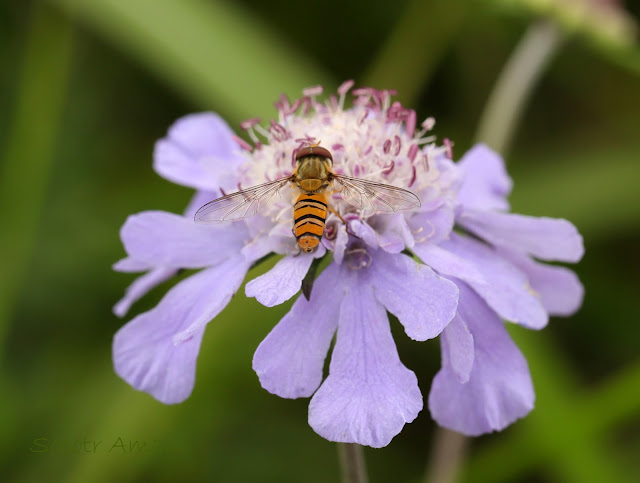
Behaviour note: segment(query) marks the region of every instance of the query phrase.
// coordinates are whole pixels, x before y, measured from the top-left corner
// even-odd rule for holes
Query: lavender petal
[[[195,365],[205,325],[224,308],[238,289],[248,269],[248,262],[238,257],[204,270],[184,280],[170,290],[155,308],[138,316],[121,328],[115,335],[113,345],[113,359],[116,373],[136,389],[147,392],[162,403],[171,404],[182,402],[189,396],[193,388],[195,377]]]
[[[257,374],[263,388],[272,393],[285,398],[310,397],[322,382],[324,361],[337,326],[340,303],[344,294],[343,289],[339,284],[338,267],[332,263],[317,277],[309,302],[302,295],[297,299],[292,308],[260,344],[255,353],[253,360],[253,368]]]
[[[536,262],[526,255],[511,250],[501,249],[498,251],[508,259],[523,272],[527,275],[532,288],[538,293],[545,308],[550,315],[569,316],[576,312],[581,306],[584,294],[584,289],[575,273],[565,267],[549,265]]]
[[[513,183],[506,171],[504,163],[501,157],[485,145],[479,144],[468,151],[457,165],[464,171],[464,181],[458,193],[457,200],[465,208],[490,211],[495,210],[509,210],[509,204],[506,199],[511,191]]]
[[[325,252],[324,246],[318,248],[315,253],[301,253],[296,256],[287,256],[279,261],[273,268],[266,273],[248,282],[245,287],[245,293],[247,297],[254,297],[263,305],[267,307],[272,307],[280,304],[288,300],[300,291],[302,281],[307,273],[314,259],[323,256]]]
[[[455,316],[458,299],[458,289],[454,283],[441,277],[428,267],[417,263],[405,255],[391,255],[378,251],[375,255],[367,276],[374,290],[376,299],[398,318],[403,325],[408,336],[415,340],[425,340],[433,338],[440,334],[444,328]]]
[[[356,443],[376,447],[386,446],[402,429],[405,424],[414,420],[423,406],[422,399],[415,374],[401,363],[391,333],[385,309],[375,300],[371,288],[352,280],[350,287],[350,292],[341,303],[337,340],[333,353],[328,377],[312,398],[309,409],[309,423],[316,432],[329,441]]]
[[[188,218],[170,213],[159,211],[149,211],[129,216],[121,230],[121,237],[128,255],[137,261],[154,266],[181,268],[200,268],[216,264],[239,251],[247,235],[244,224],[237,224],[226,226],[214,226],[198,225]]]
[[[240,148],[233,139],[233,132],[222,118],[213,113],[200,113],[186,116],[176,121],[170,128],[167,136],[156,143],[154,154],[154,170],[170,181],[200,190],[215,191],[221,187],[228,191],[237,189],[237,169],[244,161]]]
[[[472,270],[466,269],[460,270],[458,265],[453,264],[449,265],[445,264],[434,265],[431,259],[432,267],[440,273],[444,275],[458,278],[466,282],[503,318],[533,329],[542,329],[548,322],[548,315],[535,291],[533,291],[525,274],[491,248],[475,240],[457,235],[452,235],[451,240],[441,243],[442,248],[465,260],[472,266]],[[475,273],[480,273],[485,281],[477,280]]]
[[[516,420],[523,417],[533,409],[535,397],[529,370],[525,359],[511,339],[499,317],[472,291],[461,285],[460,311],[474,338],[475,352],[473,366],[468,382],[462,384],[447,359],[443,357],[443,366],[434,379],[429,396],[429,408],[433,417],[440,425],[469,436],[475,436],[489,432],[501,430]]]
[[[542,217],[533,217],[515,214],[473,210],[465,209],[458,221],[467,229],[495,246],[509,248],[527,253],[541,259],[551,261],[555,260],[569,262],[578,262],[584,254],[583,240],[574,225],[567,220]]]

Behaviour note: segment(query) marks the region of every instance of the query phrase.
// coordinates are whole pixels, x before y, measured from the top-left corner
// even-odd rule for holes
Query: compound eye
[[[311,248],[307,248],[306,250],[307,252],[311,252],[313,250]]]

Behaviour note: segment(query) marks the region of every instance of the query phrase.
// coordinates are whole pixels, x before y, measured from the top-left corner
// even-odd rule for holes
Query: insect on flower
[[[386,184],[341,175],[332,171],[333,157],[329,150],[317,144],[309,144],[298,149],[295,153],[295,168],[292,175],[220,197],[206,204],[197,211],[194,218],[197,223],[208,224],[239,220],[256,214],[269,204],[280,198],[280,189],[287,185],[292,185],[299,193],[294,205],[294,224],[293,231],[300,249],[306,252],[312,252],[319,244],[324,232],[327,209],[347,224],[343,217],[328,204],[327,194],[338,191],[345,201],[359,209],[369,212],[393,212],[420,208],[420,200],[416,195],[407,190]]]

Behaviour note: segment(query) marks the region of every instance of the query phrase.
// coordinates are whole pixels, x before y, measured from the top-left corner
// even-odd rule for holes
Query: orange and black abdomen
[[[327,201],[326,196],[322,193],[311,194],[303,193],[299,197],[294,206],[294,232],[298,243],[303,251],[310,252],[319,244],[323,233],[327,214]]]

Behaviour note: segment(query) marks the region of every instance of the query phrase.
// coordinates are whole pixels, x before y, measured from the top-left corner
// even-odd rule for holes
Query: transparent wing
[[[407,190],[386,184],[340,175],[334,175],[334,180],[340,194],[343,199],[350,204],[364,211],[379,212],[393,212],[412,209],[419,208],[421,204],[419,198],[414,194]]]
[[[210,202],[201,207],[195,214],[194,219],[197,223],[204,224],[211,224],[223,222],[239,220],[256,214],[268,205],[280,198],[279,190],[290,182],[292,178],[288,177],[259,185],[234,193],[221,197]]]

